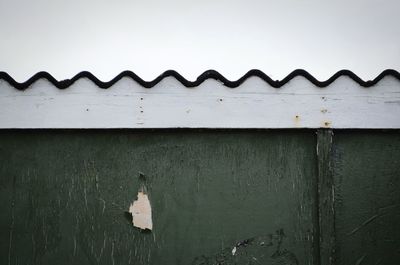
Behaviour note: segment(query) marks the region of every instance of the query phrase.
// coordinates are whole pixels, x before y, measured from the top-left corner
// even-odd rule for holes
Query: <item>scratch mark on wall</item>
[[[369,219],[364,222],[359,226],[354,229],[349,233],[348,232],[348,236],[352,235],[356,233],[358,231],[363,227],[367,225],[373,221],[381,215],[373,215],[373,216],[369,218]]]
[[[97,199],[103,203],[102,212],[102,214],[104,214],[106,206],[106,203],[104,199],[101,198]]]
[[[111,255],[112,265],[116,264],[115,263],[114,256],[114,240],[112,243]]]
[[[356,265],[361,265],[363,261],[367,255],[365,253],[363,256],[359,258],[355,264]]]
[[[96,258],[95,256],[97,263],[100,263],[100,261],[103,255],[104,250],[106,247],[107,236],[106,235],[106,231],[104,231],[103,234],[103,244],[101,248],[100,253]]]
[[[9,238],[8,257],[8,264],[10,265],[11,261],[12,244],[13,236],[14,225],[15,211],[15,198],[16,188],[15,190],[16,184],[16,178],[14,175],[13,180],[13,189],[11,207],[11,222],[9,232]]]
[[[76,255],[77,245],[76,239],[76,236],[74,236],[74,244],[73,253],[73,257],[77,256]]]

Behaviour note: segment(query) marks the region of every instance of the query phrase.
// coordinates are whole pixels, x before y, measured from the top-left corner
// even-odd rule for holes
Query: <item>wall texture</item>
[[[315,130],[147,130],[143,131],[121,130],[2,130],[0,134],[0,198],[3,204],[0,216],[0,264],[279,264],[286,265],[309,264],[399,264],[400,183],[399,179],[400,131],[338,131],[320,130],[317,135]],[[143,231],[133,226],[128,210],[141,187],[145,187],[152,207],[153,229]]]

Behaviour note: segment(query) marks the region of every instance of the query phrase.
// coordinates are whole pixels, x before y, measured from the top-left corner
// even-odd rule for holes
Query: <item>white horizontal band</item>
[[[336,128],[400,128],[400,81],[388,75],[374,86],[367,88],[362,87],[344,75],[327,87],[320,89],[299,75],[281,88],[273,88],[257,77],[251,77],[237,88],[227,88],[217,81],[210,78],[196,88],[187,88],[172,77],[167,77],[154,87],[150,89],[143,88],[130,78],[124,78],[108,89],[100,89],[88,79],[80,79],[69,88],[60,90],[44,79],[38,81],[25,91],[20,91],[11,86],[5,80],[0,80],[0,128],[171,128],[319,128],[323,127]]]

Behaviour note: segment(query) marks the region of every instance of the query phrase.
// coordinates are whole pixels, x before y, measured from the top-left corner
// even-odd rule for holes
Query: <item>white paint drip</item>
[[[139,191],[137,196],[137,200],[136,200],[130,205],[129,209],[129,213],[131,213],[133,226],[137,227],[141,229],[147,229],[152,230],[152,215],[150,202],[147,195],[143,191]]]
[[[232,250],[232,255],[234,256],[235,255],[237,250],[236,245]]]

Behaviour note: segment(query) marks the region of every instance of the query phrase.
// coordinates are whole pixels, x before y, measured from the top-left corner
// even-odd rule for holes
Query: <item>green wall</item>
[[[315,130],[123,130],[6,130],[0,132],[0,198],[3,205],[0,217],[0,264],[268,264],[285,265],[308,264],[400,264],[400,131],[335,131],[321,130],[317,135]],[[153,218],[153,231],[142,231],[132,226],[128,209],[134,200],[141,185],[145,185],[151,202]]]
[[[335,221],[337,249],[337,264],[355,264],[360,265],[369,264],[373,265],[377,264],[400,264],[400,132],[364,132],[360,131],[356,133],[339,132],[335,133],[332,157],[332,165],[335,190]]]

